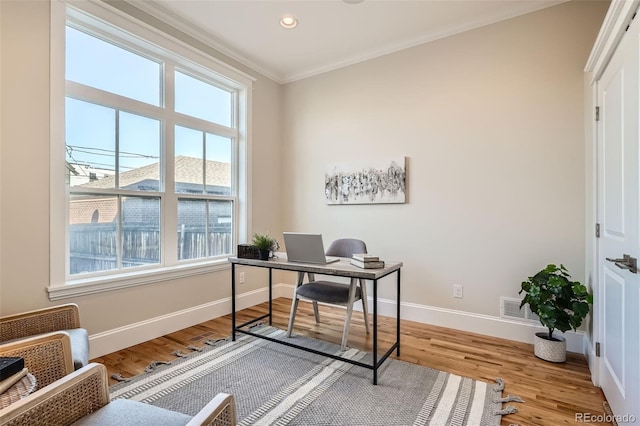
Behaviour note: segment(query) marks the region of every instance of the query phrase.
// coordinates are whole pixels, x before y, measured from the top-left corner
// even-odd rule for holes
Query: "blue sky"
[[[156,106],[161,106],[162,98],[161,82],[162,64],[91,36],[67,26],[66,79],[124,96]],[[86,163],[98,168],[113,170],[115,166],[116,110],[107,106],[95,105],[67,97],[66,106],[66,126],[67,158],[72,163]],[[175,72],[175,107],[178,112],[227,126],[231,125],[231,93],[179,71]],[[158,120],[122,111],[118,116],[121,172],[159,161],[162,125]],[[206,143],[207,160],[231,162],[231,140],[180,126],[175,127],[176,139],[175,154],[203,158],[203,143]]]

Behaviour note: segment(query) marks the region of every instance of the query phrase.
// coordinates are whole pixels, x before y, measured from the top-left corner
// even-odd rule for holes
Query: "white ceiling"
[[[281,83],[293,81],[406,48],[561,3],[566,0],[366,0],[357,4],[348,4],[341,0],[306,0],[290,1],[268,0],[154,0],[150,1],[128,0],[134,5],[145,11],[215,47],[223,53]],[[280,27],[279,20],[285,14],[295,15],[300,22],[297,28],[289,30]]]

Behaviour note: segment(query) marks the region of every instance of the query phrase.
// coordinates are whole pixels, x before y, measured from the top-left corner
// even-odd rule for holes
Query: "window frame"
[[[223,256],[185,260],[178,260],[177,245],[177,233],[171,231],[171,224],[177,224],[177,207],[179,199],[196,199],[206,201],[231,200],[233,222],[231,255],[235,254],[237,242],[245,240],[249,234],[250,190],[250,151],[251,95],[254,78],[104,3],[87,1],[68,3],[58,0],[51,2],[51,74],[50,207],[50,275],[49,298],[53,300],[174,279],[228,269],[227,255]],[[65,100],[66,96],[103,105],[103,99],[113,99],[116,103],[107,106],[138,114],[148,110],[147,117],[161,120],[161,131],[166,137],[160,147],[164,178],[159,191],[101,190],[99,194],[106,195],[112,192],[124,196],[152,196],[161,198],[161,264],[85,274],[69,275],[68,209],[70,193],[96,194],[92,188],[67,187],[65,183]],[[206,81],[214,80],[218,86],[235,91],[236,108],[232,121],[233,129],[172,111],[167,113],[165,106],[173,106],[173,81],[167,81],[164,105],[156,106],[65,80],[65,31],[68,22],[124,46],[133,51],[156,60],[161,59],[169,69],[183,72]],[[206,194],[184,194],[175,192],[174,167],[165,167],[164,162],[174,162],[173,131],[175,125],[194,128],[234,139],[232,158],[232,187],[236,190],[229,196]],[[173,77],[173,73],[165,69],[164,75]],[[148,44],[141,48],[139,39]]]

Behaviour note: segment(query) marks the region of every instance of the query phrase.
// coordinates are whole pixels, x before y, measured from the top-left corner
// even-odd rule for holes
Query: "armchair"
[[[5,357],[22,357],[28,370],[36,379],[36,389],[42,388],[71,373],[74,371],[70,338],[68,334],[64,332],[56,332],[52,333],[47,333],[22,339],[14,340],[8,343],[0,344],[0,356]]]
[[[87,331],[80,326],[79,310],[77,304],[67,304],[11,315],[0,318],[0,344],[14,341],[28,337],[58,331],[65,331],[69,336],[71,343],[71,349],[74,368],[78,369],[88,364],[89,354],[89,341]]]
[[[122,399],[110,401],[108,389],[107,369],[104,365],[92,363],[84,367],[0,411],[0,426],[35,425],[54,425],[58,426],[79,425],[117,425],[121,424],[178,425],[194,426],[199,425],[236,426],[235,400],[232,395],[220,393],[193,417],[140,402]]]
[[[348,337],[350,324],[354,304],[358,299],[362,301],[364,319],[366,334],[369,332],[366,286],[364,279],[351,278],[350,285],[331,281],[315,280],[314,273],[308,273],[309,283],[303,283],[304,273],[299,273],[298,282],[293,297],[287,333],[290,338],[292,331],[299,299],[300,300],[312,301],[316,323],[320,323],[318,306],[318,302],[337,305],[346,306],[346,314],[341,345],[341,349],[345,350]],[[325,255],[350,258],[354,253],[367,253],[366,244],[361,240],[349,238],[334,240],[327,250]]]

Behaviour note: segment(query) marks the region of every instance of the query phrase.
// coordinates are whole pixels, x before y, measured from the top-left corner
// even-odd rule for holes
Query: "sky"
[[[116,126],[118,130],[121,172],[158,162],[160,158],[162,126],[160,120],[70,98],[66,99],[66,127],[67,161],[73,163],[88,164],[98,169],[115,170]],[[155,106],[162,106],[161,74],[164,68],[162,64],[89,35],[67,25],[66,38],[66,79],[140,101]],[[177,112],[227,126],[231,125],[231,93],[177,70],[174,75],[175,85],[175,108]],[[175,154],[203,158],[204,148],[208,160],[231,162],[231,139],[176,125],[175,130]]]

